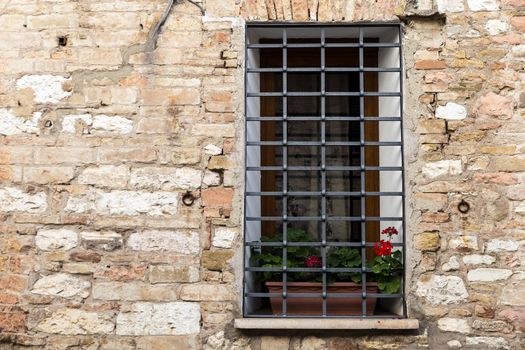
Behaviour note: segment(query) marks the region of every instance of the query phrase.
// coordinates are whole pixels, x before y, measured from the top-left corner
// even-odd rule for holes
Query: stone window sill
[[[333,318],[319,319],[295,318],[239,318],[235,320],[235,328],[240,329],[265,330],[263,329],[284,330],[302,330],[306,329],[321,330],[414,330],[419,328],[419,321],[416,319],[353,319]]]

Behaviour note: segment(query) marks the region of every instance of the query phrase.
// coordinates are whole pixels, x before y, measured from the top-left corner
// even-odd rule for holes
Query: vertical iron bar
[[[365,113],[364,82],[364,48],[363,27],[359,27],[359,68],[360,110],[360,164],[361,186],[361,250],[362,288],[362,317],[366,317],[366,238],[366,196],[365,198],[366,189],[365,178],[366,180],[365,171],[365,126],[364,119]]]
[[[325,94],[326,90],[325,73],[325,30],[324,27],[321,31],[321,186],[322,184],[321,192],[322,196],[321,200],[322,234],[321,240],[322,244],[321,250],[322,256],[322,316],[326,318],[327,312],[327,275],[326,271],[327,265],[327,250],[326,246],[327,236],[327,210],[326,187],[326,120],[325,122],[326,114],[326,101]]]
[[[288,199],[287,195],[288,189],[288,177],[287,166],[288,160],[287,137],[287,32],[286,27],[283,30],[283,74],[282,78],[283,80],[282,84],[283,88],[283,122],[282,129],[283,145],[282,149],[283,157],[283,206],[282,210],[283,220],[283,286],[282,298],[283,296],[282,311],[284,317],[287,313],[287,255],[288,231],[287,215],[288,211]]]
[[[245,24],[245,33],[244,68],[245,69],[244,76],[244,113],[245,117],[244,126],[245,126],[244,133],[244,160],[245,164],[244,165],[246,170],[248,153],[247,150],[247,117],[247,81],[248,77],[247,73],[248,67],[248,28]],[[245,247],[243,249],[243,264],[244,268],[243,275],[243,283],[242,290],[243,300],[242,311],[244,316],[247,316],[246,304],[248,298],[246,297],[248,276],[249,273],[246,268],[249,267],[248,263],[249,259],[247,259],[247,248],[251,252],[250,247]],[[246,218],[246,198],[247,200],[246,191],[244,187],[244,230],[243,241],[245,245],[247,241]],[[245,169],[244,176],[244,185],[246,188],[247,181],[247,172]]]
[[[405,194],[404,157],[404,143],[403,120],[403,65],[402,42],[402,25],[400,24],[398,28],[398,38],[399,46],[398,50],[400,74],[400,102],[400,115],[401,145],[401,159],[402,191],[402,239],[403,243],[402,250],[402,265],[403,269],[402,276],[402,299],[403,317],[408,317],[407,310],[405,289],[406,277],[405,265],[406,263],[406,233],[405,204]]]

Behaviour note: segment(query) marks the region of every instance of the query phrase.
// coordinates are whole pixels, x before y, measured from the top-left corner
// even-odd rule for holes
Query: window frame
[[[287,97],[294,94],[286,91],[286,78],[290,68],[286,67],[288,43],[287,28],[319,28],[321,32],[319,47],[321,51],[321,67],[315,71],[321,73],[321,91],[318,95],[321,99],[321,114],[317,120],[323,124],[320,145],[322,149],[322,163],[318,170],[323,174],[321,196],[323,211],[319,218],[322,223],[322,238],[321,243],[322,259],[326,263],[326,248],[332,246],[356,247],[361,250],[362,267],[358,269],[348,269],[348,272],[360,272],[362,276],[362,294],[352,294],[347,296],[361,298],[362,306],[362,315],[347,315],[343,316],[327,315],[327,274],[331,270],[324,265],[319,269],[322,273],[322,315],[309,315],[299,316],[286,314],[287,297],[286,292],[288,270],[286,264],[287,247],[295,245],[286,241],[288,228],[286,223],[291,219],[287,215],[287,198],[290,194],[283,188],[282,194],[283,204],[283,215],[270,219],[283,222],[283,242],[277,245],[260,242],[248,242],[246,233],[247,221],[261,219],[261,217],[247,217],[247,196],[254,195],[263,196],[263,191],[249,192],[245,187],[244,192],[243,274],[242,301],[243,318],[284,318],[288,317],[311,318],[407,318],[407,309],[405,285],[406,279],[406,222],[405,195],[403,121],[403,78],[402,27],[400,23],[336,24],[269,23],[249,22],[245,27],[244,101],[245,131],[244,140],[245,178],[244,185],[248,185],[248,171],[261,171],[264,166],[254,167],[248,166],[248,146],[262,146],[264,142],[248,142],[248,122],[257,120],[262,121],[262,117],[248,117],[248,98],[271,96],[283,98],[283,114],[279,120],[283,123],[283,135],[287,135],[285,131],[288,119],[286,109]],[[336,93],[329,93],[325,91],[326,72],[339,72],[338,68],[328,69],[324,66],[326,55],[325,49],[332,46],[325,40],[325,29],[336,27],[358,28],[359,36],[357,43],[346,43],[344,47],[359,48],[359,67],[346,69],[359,74],[360,91],[355,93],[347,93],[341,96],[357,96],[360,101],[360,116],[352,120],[360,122],[360,141],[354,145],[361,148],[361,158],[359,167],[349,166],[348,170],[361,172],[361,189],[356,195],[361,197],[361,217],[346,217],[342,219],[361,222],[361,242],[343,242],[333,243],[327,242],[326,191],[326,173],[328,169],[325,158],[326,136],[326,97],[341,95]],[[373,243],[367,242],[366,223],[372,221],[383,221],[401,221],[402,235],[402,242],[393,244],[402,250],[402,260],[403,268],[400,292],[395,294],[367,293],[366,273],[371,271],[366,266],[366,251],[373,247]],[[274,268],[250,268],[246,252],[254,247],[278,246],[283,248],[283,265],[281,271],[283,275],[282,315],[262,315],[249,313],[246,307],[247,299],[253,297],[271,297],[273,293],[252,293],[247,290],[247,275],[255,271],[274,271]],[[366,170],[381,171],[401,171],[401,192],[395,192],[401,196],[402,217],[366,217],[366,197],[372,195],[392,195],[387,192],[366,192]],[[388,166],[366,166],[364,147],[368,145],[389,146],[395,143],[383,141],[370,142],[365,140],[365,122],[370,120],[381,121],[398,121],[400,129],[400,141],[394,145],[400,147],[401,163],[400,167]],[[281,93],[269,92],[248,93],[248,73],[263,72],[264,69],[250,68],[248,50],[266,48],[281,48],[283,52],[283,67],[272,71],[283,73],[283,89]],[[364,75],[366,71],[375,72],[399,72],[399,91],[394,93],[367,92],[364,87]],[[399,117],[381,117],[379,112],[377,117],[367,117],[364,113],[364,99],[368,96],[390,96],[399,97]],[[399,68],[364,67],[364,51],[366,47],[388,48],[398,47]],[[396,297],[402,300],[402,315],[366,315],[366,297],[379,299]],[[249,44],[249,29],[262,28],[278,28],[283,30],[282,44]],[[372,27],[393,28],[398,32],[398,44],[366,43],[363,29]],[[287,171],[292,169],[286,165],[286,154],[283,166],[266,167],[282,173],[286,183]],[[280,146],[285,150],[289,145],[285,138]],[[302,46],[294,44],[294,49]],[[310,172],[315,167],[309,167]]]

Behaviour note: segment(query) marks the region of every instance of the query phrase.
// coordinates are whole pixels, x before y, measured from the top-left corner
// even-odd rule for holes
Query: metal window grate
[[[394,226],[401,232],[397,241],[393,242],[394,250],[401,250],[404,267],[405,251],[404,188],[402,126],[402,77],[401,26],[396,24],[328,25],[260,24],[254,23],[246,26],[245,76],[246,140],[244,250],[243,315],[247,317],[320,317],[407,318],[403,270],[400,290],[396,293],[371,292],[368,287],[375,284],[366,279],[374,273],[370,265],[372,249],[379,239],[379,232],[376,240],[366,239],[371,224]],[[330,252],[342,246],[359,250],[361,262],[357,267],[332,267],[328,262]],[[346,292],[330,292],[331,276],[343,273],[360,274],[361,283],[358,291]],[[297,273],[316,274],[320,288],[317,292],[290,292],[291,276]],[[315,249],[321,259],[321,267],[291,266],[289,260],[297,249]],[[329,88],[328,75],[341,74],[356,80],[358,91],[335,91]],[[331,302],[341,298],[349,298],[360,302],[359,313],[341,315],[331,309]],[[320,56],[317,66],[299,66],[290,64],[293,50],[306,50]],[[292,73],[315,77],[316,89],[305,91],[291,91]],[[317,312],[289,312],[291,300],[321,298]],[[282,249],[280,266],[260,266],[257,258],[264,249]],[[352,138],[343,130],[339,130],[347,140],[335,140],[328,128],[331,122],[347,123],[356,127],[356,137]],[[303,139],[309,135],[304,129],[300,140],[293,138],[292,122],[315,124],[317,135],[315,140]],[[353,64],[334,66],[327,63],[338,49],[351,50],[355,55]],[[296,224],[316,228],[312,238],[304,241],[292,241],[290,235]],[[271,292],[259,281],[264,273],[279,275],[283,291]],[[398,62],[393,65],[367,64],[368,51],[377,57],[386,52]],[[334,97],[355,103],[355,111],[331,113]],[[294,216],[290,208],[294,201],[312,201],[312,212]],[[266,234],[264,227],[278,227],[279,232],[270,232],[283,238],[277,241],[263,241],[260,237]],[[344,225],[347,239],[330,239],[333,225]],[[278,129],[277,137],[269,140],[262,136],[264,122]],[[306,115],[302,110],[291,113],[292,98],[302,98],[299,109],[312,104],[313,108]],[[400,180],[394,189],[385,189],[382,182],[390,174],[397,174]],[[383,148],[393,147],[399,150],[399,165],[388,161],[389,152],[381,153]],[[376,123],[380,133],[376,140],[369,140],[365,131],[369,123]],[[396,82],[395,89],[383,89],[381,80],[385,74],[392,74]],[[399,130],[399,140],[384,140],[382,135],[393,125]],[[314,186],[297,189],[290,188],[290,182],[316,179]],[[338,178],[340,187],[352,187],[354,182],[357,188],[331,189],[330,180],[333,173],[344,174]],[[345,215],[334,214],[329,210],[336,200],[345,204]],[[374,147],[379,155],[379,164],[369,164],[366,152]],[[350,160],[344,164],[337,164],[331,161],[341,156],[332,150],[343,150]],[[375,173],[381,179],[376,189],[370,190],[368,174]],[[263,55],[271,55],[280,65],[261,65]],[[374,90],[367,88],[366,80],[374,74],[379,82]],[[375,197],[379,208],[371,216],[367,201]],[[390,197],[399,199],[399,211],[388,210]],[[274,89],[262,88],[265,75],[272,76]],[[378,106],[372,116],[366,109],[369,99],[373,99]],[[278,299],[279,310],[269,311],[270,298]],[[371,313],[367,300],[380,301],[375,313]],[[270,164],[264,163],[263,158],[270,153],[277,161]],[[304,156],[297,150],[311,148],[313,156]],[[264,106],[272,105],[273,113],[264,116]],[[264,201],[274,206],[273,212],[264,209]],[[263,182],[270,183],[271,190],[263,189]],[[301,165],[294,157],[305,159]]]

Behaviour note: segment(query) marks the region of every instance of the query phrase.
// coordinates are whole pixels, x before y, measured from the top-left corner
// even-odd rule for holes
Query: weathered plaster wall
[[[204,18],[196,7],[186,2],[175,6],[159,38],[157,50],[142,53],[148,32],[164,10],[165,1],[67,1],[5,0],[0,3],[0,237],[0,349],[297,349],[446,349],[450,347],[520,349],[525,326],[524,281],[525,201],[524,114],[525,0],[366,1],[362,0],[207,0]],[[419,333],[238,333],[231,324],[240,309],[242,195],[243,75],[244,20],[321,21],[403,21],[405,25],[405,125],[407,181],[410,314],[422,321]],[[180,199],[188,189],[200,198],[189,208]],[[471,203],[471,211],[464,216],[455,209],[462,198]],[[59,45],[58,37],[67,38],[66,46]]]

